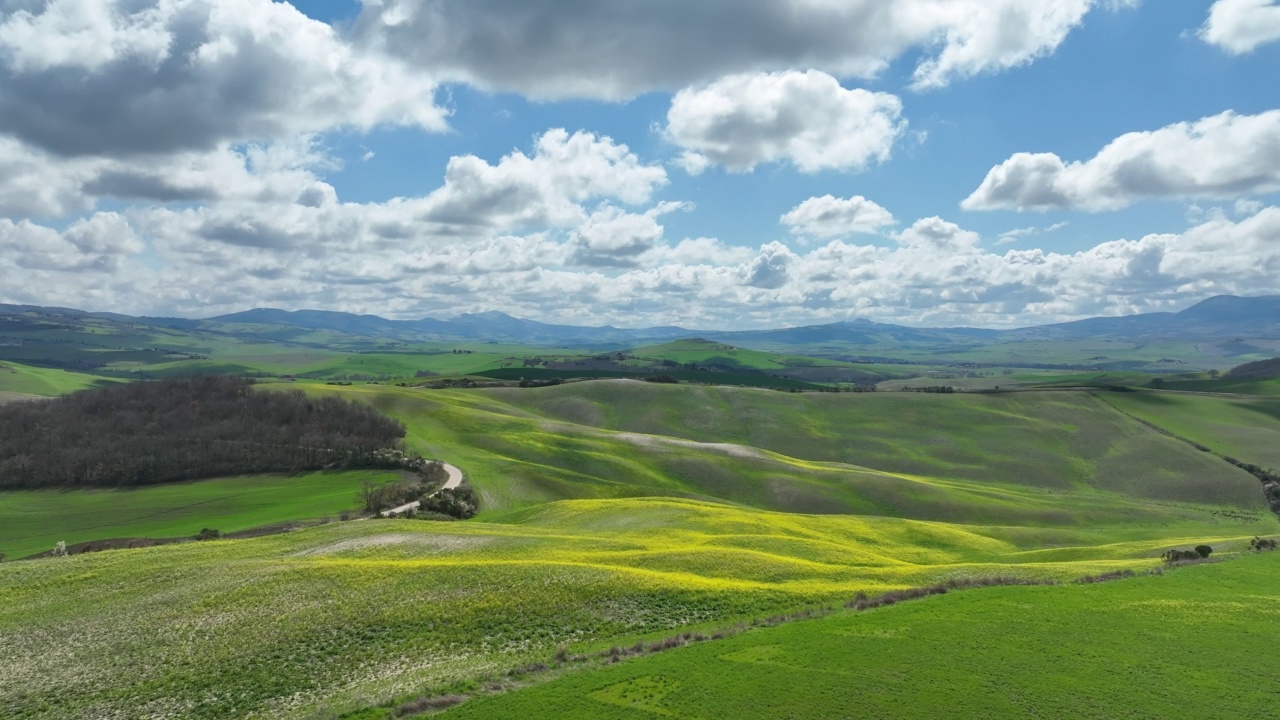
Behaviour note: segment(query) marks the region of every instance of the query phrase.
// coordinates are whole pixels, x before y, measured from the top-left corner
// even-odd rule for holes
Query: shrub
[[[464,702],[468,698],[458,695],[444,695],[440,696],[424,697],[401,704],[396,710],[396,715],[401,717],[420,714],[432,710],[442,710]]]
[[[1172,564],[1186,562],[1195,562],[1205,559],[1207,555],[1202,555],[1198,550],[1182,550],[1172,549],[1167,551],[1162,555],[1162,559],[1167,563]],[[1207,548],[1209,546],[1199,546]],[[1213,550],[1209,548],[1210,553]]]
[[[1193,550],[1198,554],[1200,558],[1208,558],[1212,554],[1213,550],[1212,546],[1204,545],[1199,545]]]
[[[193,538],[198,541],[202,541],[215,540],[221,538],[221,533],[218,529],[204,528]]]
[[[65,541],[58,541],[53,549],[52,554],[55,557],[65,557],[69,555]]]
[[[421,509],[426,512],[442,514],[459,519],[468,519],[475,516],[478,511],[478,496],[467,484],[454,489],[444,489],[429,497],[423,499]]]
[[[1277,550],[1277,541],[1273,539],[1263,539],[1256,537],[1250,541],[1250,549],[1259,552],[1264,551]],[[0,555],[0,560],[2,560],[4,556]]]

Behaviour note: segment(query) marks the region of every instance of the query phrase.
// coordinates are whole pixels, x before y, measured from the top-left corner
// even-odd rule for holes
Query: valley
[[[1190,626],[1236,638],[1243,618],[1265,616],[1276,589],[1259,579],[1269,571],[1270,554],[1254,557],[1253,540],[1280,535],[1260,479],[1222,456],[1274,468],[1280,406],[1269,391],[1276,380],[1211,377],[1207,365],[1179,375],[1024,368],[968,368],[980,377],[912,376],[912,366],[853,363],[804,353],[752,350],[699,338],[606,352],[503,345],[387,355],[320,353],[264,342],[254,393],[303,393],[316,407],[366,408],[397,424],[405,457],[444,459],[464,472],[480,515],[463,523],[428,513],[419,518],[368,518],[361,495],[402,481],[402,472],[374,467],[227,477],[129,487],[0,490],[0,715],[45,719],[142,713],[184,718],[388,718],[451,707],[446,716],[699,717],[700,702],[773,718],[776,706],[760,702],[762,687],[794,687],[796,673],[810,678],[810,692],[779,691],[773,701],[818,718],[853,703],[888,717],[944,712],[954,702],[958,716],[1007,711],[988,696],[940,689],[973,685],[966,674],[935,678],[938,693],[913,693],[900,684],[912,665],[891,658],[927,656],[989,674],[1006,700],[1053,711],[1073,702],[1071,690],[1043,694],[1051,668],[1026,642],[1080,654],[1069,628],[1109,640],[1076,664],[1092,691],[1112,693],[1111,667],[1132,662],[1126,633],[1156,635],[1170,658],[1191,657],[1179,638]],[[6,392],[32,398],[137,380],[110,364],[92,372],[31,366],[12,361]],[[948,585],[1025,583],[1015,587],[979,587],[861,612],[846,607],[856,598]],[[147,374],[202,373],[245,353],[147,366]],[[1161,556],[1170,549],[1209,548],[1222,563],[1171,569]],[[901,689],[883,697],[839,692],[852,672]],[[1235,680],[1235,669],[1213,678],[1214,692],[1236,691],[1242,713],[1260,702]],[[1198,615],[1231,586],[1247,588],[1228,614]],[[1190,688],[1174,696],[1187,717],[1206,705]],[[997,655],[1027,663],[1028,673],[1011,676],[991,664]],[[894,391],[892,382],[919,389],[955,382],[950,393]],[[377,369],[377,379],[338,380],[350,368]],[[1073,584],[1080,577],[1119,578],[1107,583]],[[70,556],[44,557],[65,541]],[[1109,603],[1115,612],[1097,617],[1091,609]],[[1136,695],[1144,707],[1173,707]]]

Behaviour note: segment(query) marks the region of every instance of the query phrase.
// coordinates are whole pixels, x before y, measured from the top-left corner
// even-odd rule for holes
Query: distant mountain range
[[[288,311],[260,309],[212,318],[211,323],[273,325],[319,330],[332,330],[348,334],[414,340],[429,336],[436,338],[509,342],[525,344],[609,345],[699,337],[737,345],[774,344],[794,346],[839,343],[866,345],[887,341],[899,343],[944,343],[1009,340],[1069,340],[1093,338],[1125,339],[1280,338],[1280,296],[1252,297],[1221,296],[1208,299],[1180,312],[1093,318],[1079,321],[1006,330],[971,328],[920,328],[858,320],[799,327],[753,331],[725,331],[697,330],[673,326],[627,329],[610,326],[589,327],[549,324],[517,318],[498,312],[459,315],[446,321],[431,318],[398,322],[374,316],[320,311]]]
[[[667,326],[635,329],[557,325],[517,318],[498,312],[460,315],[449,319],[391,320],[376,316],[313,310],[293,311],[258,309],[205,319],[136,318],[115,314],[30,306],[0,305],[0,335],[5,322],[3,316],[52,314],[90,316],[118,322],[176,329],[250,335],[285,340],[301,331],[326,331],[370,339],[406,342],[447,341],[475,341],[558,346],[623,346],[697,337],[748,347],[770,345],[803,346],[840,344],[871,345],[886,343],[971,344],[984,342],[1104,338],[1129,340],[1184,339],[1280,338],[1280,296],[1252,297],[1221,296],[1208,299],[1180,312],[1093,318],[1079,321],[1007,330],[967,328],[918,328],[861,320],[759,331],[709,331]]]

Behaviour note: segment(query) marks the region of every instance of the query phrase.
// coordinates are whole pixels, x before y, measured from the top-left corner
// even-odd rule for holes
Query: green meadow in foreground
[[[843,603],[860,591],[875,592],[953,579],[1000,575],[1064,579],[1127,568],[1153,568],[1163,548],[1209,542],[1222,554],[1242,550],[1253,535],[1277,533],[1275,518],[1226,522],[1204,510],[1199,521],[1092,529],[988,527],[869,517],[793,515],[671,499],[560,502],[513,512],[485,522],[441,523],[407,520],[353,521],[256,539],[197,543],[0,564],[0,715],[6,718],[165,717],[194,718],[315,718],[377,705],[550,658],[560,646],[593,651],[694,626],[705,628],[803,607]]]
[[[95,717],[288,718],[384,717],[383,709],[413,698],[476,688],[484,676],[550,660],[560,648],[585,653],[812,607],[841,605],[856,595],[997,575],[1052,581],[1159,565],[1163,550],[1209,544],[1217,557],[1248,552],[1249,539],[1280,535],[1256,478],[1121,411],[1110,393],[1063,391],[999,395],[811,394],[611,381],[534,389],[430,390],[372,385],[287,385],[364,401],[405,422],[407,449],[460,466],[481,495],[484,511],[475,521],[373,520],[335,523],[273,536],[0,563],[0,717],[27,720]],[[1142,717],[1147,696],[1162,692],[1195,717],[1226,687],[1233,717],[1250,717],[1256,700],[1243,667],[1261,667],[1276,639],[1274,565],[1268,556],[1104,585],[973,590],[865,614],[843,614],[763,632],[555,679],[540,688],[472,702],[454,711],[480,717],[560,716],[569,717],[788,717],[778,709],[795,703],[794,717],[1022,714]],[[211,481],[116,493],[0,494],[0,528],[25,507],[27,529],[15,537],[50,539],[120,518],[137,526],[109,534],[192,534],[202,526],[232,531],[233,523],[208,519],[217,498],[247,526],[267,524],[291,501],[294,517],[332,514],[354,503],[357,474],[349,474],[323,511],[318,477]],[[686,656],[707,668],[643,669]],[[1269,438],[1239,436],[1246,461]],[[1237,637],[1245,619],[1258,637]],[[536,692],[561,693],[545,707]],[[1201,667],[1183,660],[1201,652]]]
[[[228,533],[284,522],[312,520],[359,508],[358,491],[365,480],[383,484],[399,477],[398,473],[383,471],[351,471],[225,478],[114,490],[99,489],[22,491],[0,491],[0,552],[12,560],[52,549],[59,540],[71,544],[108,539],[189,537],[208,527]]]
[[[1075,718],[1231,718],[1260,720],[1276,716],[1275,684],[1268,669],[1280,638],[1280,554],[1269,554],[1102,584],[996,588],[962,591],[860,613],[845,611],[826,618],[753,631],[724,640],[692,645],[597,670],[580,672],[505,695],[476,699],[444,714],[443,718],[513,718],[571,720],[644,720],[663,717],[760,719],[1068,717]]]

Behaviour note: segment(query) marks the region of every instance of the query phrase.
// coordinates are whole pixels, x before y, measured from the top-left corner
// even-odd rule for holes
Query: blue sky
[[[1,302],[68,305],[97,310],[199,316],[259,306],[337,309],[404,317],[496,310],[547,321],[754,327],[865,317],[921,325],[1020,325],[1096,315],[1176,309],[1217,293],[1274,294],[1280,259],[1280,107],[1280,7],[1266,0],[1152,2],[920,0],[790,1],[794,25],[718,0],[688,11],[682,3],[414,0],[298,2],[294,8],[265,0],[177,0],[161,11],[148,2],[103,2],[90,14],[78,0],[53,0],[40,11],[24,0],[0,0],[0,116],[0,171]]]

